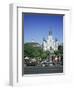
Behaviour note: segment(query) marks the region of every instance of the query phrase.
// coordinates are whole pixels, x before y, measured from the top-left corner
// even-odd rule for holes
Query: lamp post
[[[50,61],[50,66],[53,66],[53,58],[52,58],[54,54],[54,50],[52,49],[50,49],[50,57],[49,61],[50,59],[49,63]]]

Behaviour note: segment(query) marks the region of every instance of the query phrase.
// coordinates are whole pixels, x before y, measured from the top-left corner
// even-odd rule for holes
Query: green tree
[[[28,43],[27,43],[25,44],[24,45],[24,57],[26,57],[26,56],[30,58],[36,58],[38,60],[42,60],[47,59],[50,53],[49,51],[42,51],[44,50],[40,47],[36,47],[31,43],[32,44]]]
[[[42,48],[40,47],[35,47],[31,44],[25,44],[24,47],[24,56],[27,56],[31,58],[41,58],[42,50]]]
[[[63,56],[63,47],[64,46],[60,45],[58,46],[58,50],[54,51],[54,54],[58,56]]]

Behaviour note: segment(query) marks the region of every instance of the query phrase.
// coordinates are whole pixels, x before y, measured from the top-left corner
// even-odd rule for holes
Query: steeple
[[[56,37],[55,40],[56,43],[58,41]]]
[[[49,31],[49,35],[52,35],[52,31]]]
[[[43,42],[44,40],[46,42],[45,38],[43,38]]]

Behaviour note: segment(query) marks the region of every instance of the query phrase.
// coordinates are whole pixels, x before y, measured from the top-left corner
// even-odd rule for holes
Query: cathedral
[[[53,38],[52,34],[51,30],[48,35],[47,41],[44,37],[43,40],[43,50],[46,51],[51,51],[58,50],[59,43],[58,40]]]

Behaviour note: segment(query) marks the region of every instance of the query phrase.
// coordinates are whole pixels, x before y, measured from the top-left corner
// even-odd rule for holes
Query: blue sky
[[[57,38],[60,42],[63,42],[63,16],[61,15],[53,15],[43,14],[45,15],[41,14],[43,15],[39,14],[33,14],[29,13],[31,14],[24,14],[24,42],[31,42],[33,40],[39,43],[42,43],[43,38],[47,39],[47,38],[49,31],[52,31],[53,38]]]

